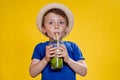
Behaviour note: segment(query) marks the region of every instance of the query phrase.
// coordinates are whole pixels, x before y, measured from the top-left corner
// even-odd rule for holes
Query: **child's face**
[[[67,25],[66,20],[65,18],[61,16],[51,12],[52,13],[50,13],[46,15],[44,20],[45,20],[44,24],[45,26],[43,28],[43,32],[48,34],[46,35],[48,36],[50,40],[56,40],[56,33],[58,33],[59,39],[62,39],[65,34],[65,33],[67,30],[67,28],[66,23]]]

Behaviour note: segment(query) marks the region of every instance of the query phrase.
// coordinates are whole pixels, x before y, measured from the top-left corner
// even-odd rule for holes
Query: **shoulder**
[[[36,47],[43,47],[47,45],[48,45],[49,42],[47,41],[45,42],[41,42],[36,45]]]
[[[72,50],[73,51],[80,51],[80,49],[78,45],[74,42],[69,41],[65,41],[64,43],[66,47]]]
[[[36,49],[38,50],[43,49],[47,46],[49,42],[47,41],[45,42],[41,42],[36,45],[35,48]]]
[[[69,41],[64,41],[64,44],[67,46],[77,47],[77,44],[75,42]]]

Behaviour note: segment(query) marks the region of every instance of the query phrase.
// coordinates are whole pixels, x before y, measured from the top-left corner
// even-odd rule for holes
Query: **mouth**
[[[55,32],[54,35],[54,36],[58,35],[59,37],[60,33],[59,32]]]
[[[54,34],[59,34],[59,32],[55,32]]]
[[[59,32],[55,32],[54,35],[54,40],[60,39],[59,38]]]

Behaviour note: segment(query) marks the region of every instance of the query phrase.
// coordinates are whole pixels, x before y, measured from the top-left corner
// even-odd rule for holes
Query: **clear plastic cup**
[[[51,58],[50,62],[51,66],[51,69],[54,70],[58,70],[62,69],[63,65],[63,59],[59,57],[58,56],[57,52],[58,53],[62,50],[57,50],[55,56],[56,57]],[[57,41],[53,41],[48,44],[54,46],[52,47],[57,47],[58,45],[57,46]],[[61,41],[59,41],[59,45],[62,45],[64,43]]]

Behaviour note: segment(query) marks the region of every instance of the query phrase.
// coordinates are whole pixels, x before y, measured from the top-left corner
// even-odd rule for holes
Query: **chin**
[[[53,39],[53,40],[57,40],[55,36]]]
[[[56,40],[56,37],[50,37],[49,36],[50,40],[54,41],[52,40]]]

